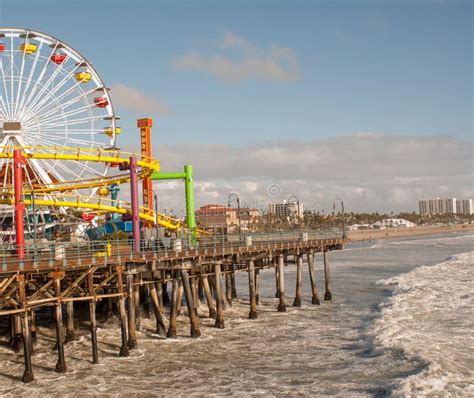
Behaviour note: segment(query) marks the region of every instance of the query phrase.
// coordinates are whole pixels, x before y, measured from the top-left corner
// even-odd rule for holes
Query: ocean
[[[178,340],[163,339],[154,334],[154,319],[142,319],[137,348],[128,358],[118,358],[120,333],[116,319],[103,324],[98,332],[100,364],[92,366],[90,338],[87,330],[81,330],[79,339],[66,346],[67,374],[55,374],[54,329],[40,327],[33,360],[35,382],[25,385],[19,381],[23,370],[23,354],[13,354],[6,346],[7,336],[2,336],[0,343],[0,395],[5,396],[102,396],[250,396],[324,396],[363,397],[474,396],[474,369],[473,350],[474,310],[473,235],[448,234],[430,237],[355,243],[328,255],[332,278],[333,301],[312,306],[306,264],[303,276],[303,304],[301,308],[292,308],[296,273],[294,265],[285,270],[288,313],[278,313],[273,269],[260,272],[260,303],[257,320],[248,320],[247,274],[237,274],[238,301],[224,313],[226,329],[214,329],[212,319],[201,318],[202,338],[189,339],[189,325],[185,316],[179,317]],[[324,296],[322,259],[319,253],[316,260],[320,299]],[[200,315],[207,314],[206,306],[200,306]]]

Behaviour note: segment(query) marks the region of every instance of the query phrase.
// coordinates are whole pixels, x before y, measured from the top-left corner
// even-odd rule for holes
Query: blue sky
[[[184,142],[245,144],[267,140],[310,139],[362,132],[377,132],[385,134],[442,134],[468,137],[472,131],[472,3],[467,1],[416,1],[380,2],[332,1],[285,2],[281,1],[186,2],[62,1],[0,1],[0,24],[34,28],[60,38],[82,52],[96,67],[108,84],[121,83],[158,99],[170,109],[168,114],[154,114],[160,131],[158,140],[166,144]],[[173,66],[173,61],[191,52],[210,57],[217,54],[237,61],[242,55],[239,49],[219,48],[219,42],[229,33],[240,36],[263,52],[274,46],[292,49],[299,74],[292,80],[266,80],[257,77],[235,83],[222,82],[210,74],[193,70],[181,70]],[[118,108],[124,118],[135,118],[139,113]]]
[[[473,129],[472,34],[473,7],[471,1],[228,1],[224,2],[118,1],[0,1],[0,22],[2,26],[27,27],[56,36],[77,49],[92,62],[112,91],[125,133],[121,146],[127,146],[130,135],[136,133],[135,118],[149,115],[155,119],[154,144],[173,167],[178,167],[183,156],[169,157],[178,146],[194,162],[193,152],[220,145],[243,150],[261,145],[280,148],[293,139],[305,147],[349,136],[341,145],[352,145],[355,138],[369,133],[387,138],[404,136],[400,140],[447,139],[472,144]],[[216,191],[205,200],[221,199],[229,189],[238,189],[242,181],[270,181],[279,179],[277,175],[257,173],[253,176],[236,174],[232,182],[223,182],[228,174],[223,167],[222,176],[200,175],[202,180],[216,187]],[[364,189],[374,190],[374,195],[363,199],[355,208],[366,208],[377,199],[379,208],[395,209],[416,208],[416,195],[387,205],[382,186],[373,189],[375,182],[365,181]],[[418,193],[418,197],[438,194],[444,190],[461,195],[472,195],[472,183],[467,179],[453,183],[453,176],[448,174],[444,180]],[[468,177],[472,178],[472,158],[463,153]],[[346,196],[355,202],[362,182]],[[338,187],[317,185],[318,192]],[[283,189],[289,195],[301,189],[291,184],[293,192]],[[398,175],[393,169],[385,178],[390,179]],[[317,183],[308,177],[300,184]],[[130,92],[138,100],[130,104]],[[136,110],[138,104],[143,104],[144,112]],[[250,197],[253,191],[241,190]],[[296,152],[292,162],[299,163]]]

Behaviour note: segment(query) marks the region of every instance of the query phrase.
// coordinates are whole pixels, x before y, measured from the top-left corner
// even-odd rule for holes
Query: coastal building
[[[434,215],[455,214],[459,214],[459,206],[461,201],[454,198],[448,198],[444,199],[440,198],[435,198],[437,199],[421,200],[419,202],[419,210],[420,214],[425,215]]]
[[[377,229],[398,228],[412,228],[416,226],[416,224],[405,219],[397,218],[391,218],[387,219],[384,219],[380,221],[374,222],[376,223],[372,224],[372,228]]]
[[[229,207],[218,204],[211,204],[200,207],[195,211],[196,221],[200,228],[221,230],[225,233],[237,232],[239,228],[239,218],[240,222],[241,232],[248,232],[251,223],[255,222],[259,215],[258,209],[244,207],[239,210],[234,207]]]
[[[470,215],[474,214],[473,204],[473,200],[471,199],[464,199],[460,200],[457,200],[456,202],[457,214],[462,215]]]
[[[303,203],[299,201],[291,202],[284,201],[281,203],[273,204],[269,204],[268,210],[270,214],[274,214],[277,218],[284,219],[288,220],[289,222],[298,223],[299,219],[303,217],[303,209],[304,211]]]

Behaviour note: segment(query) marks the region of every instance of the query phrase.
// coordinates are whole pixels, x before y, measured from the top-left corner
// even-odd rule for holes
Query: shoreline
[[[441,226],[430,226],[407,228],[398,228],[378,230],[371,229],[363,230],[349,231],[349,241],[352,242],[366,241],[382,239],[390,239],[407,237],[418,236],[434,235],[453,232],[474,232],[474,224],[461,224],[463,225]]]

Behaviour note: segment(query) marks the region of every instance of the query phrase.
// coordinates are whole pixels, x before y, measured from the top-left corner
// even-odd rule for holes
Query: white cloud
[[[265,48],[260,48],[245,38],[234,33],[228,32],[217,43],[217,51],[211,54],[203,54],[192,52],[185,54],[173,60],[173,66],[178,69],[198,71],[212,75],[224,82],[234,84],[250,79],[274,81],[289,81],[299,78],[299,64],[296,55],[292,49],[275,45]]]
[[[160,146],[158,151],[163,171],[181,170],[184,164],[194,164],[197,203],[226,203],[229,192],[236,192],[240,195],[242,204],[265,208],[268,202],[276,202],[295,195],[304,202],[307,208],[319,211],[332,211],[332,200],[337,196],[343,198],[348,211],[416,211],[418,199],[441,196],[467,198],[474,197],[473,176],[473,142],[444,137],[423,137],[371,135],[358,134],[334,139],[259,144],[236,148],[232,146],[187,144],[171,146]],[[173,203],[182,203],[184,199],[182,186],[173,192],[167,189],[163,199]],[[160,190],[159,182],[155,187]]]
[[[146,95],[136,88],[128,86],[122,83],[114,83],[111,87],[111,95],[114,105],[124,108],[128,110],[143,113],[165,115],[170,113],[170,109],[165,103],[154,97]]]

